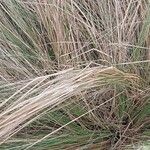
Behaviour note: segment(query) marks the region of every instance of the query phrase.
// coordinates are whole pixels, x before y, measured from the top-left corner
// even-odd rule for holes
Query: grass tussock
[[[137,1],[131,0],[60,0],[1,0],[0,3],[0,149],[5,150],[61,150],[83,150],[136,149],[149,145],[150,135],[150,37],[149,33],[150,25],[150,5],[148,0],[141,0]]]

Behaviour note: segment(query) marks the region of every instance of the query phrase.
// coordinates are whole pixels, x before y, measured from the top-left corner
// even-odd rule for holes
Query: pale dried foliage
[[[110,126],[110,120],[118,127],[121,133],[119,140],[111,145],[115,149],[120,148],[125,140],[133,136],[126,133],[129,131],[133,134],[133,126],[130,130],[130,126],[135,120],[135,129],[138,133],[148,121],[148,117],[143,118],[139,124],[136,119],[138,115],[136,108],[142,109],[149,104],[149,100],[150,64],[150,46],[149,37],[150,19],[149,2],[145,0],[74,0],[2,0],[0,2],[0,96],[0,143],[6,143],[10,139],[36,120],[40,118],[49,111],[52,112],[69,104],[73,101],[79,104],[83,102],[88,111],[75,118],[45,136],[34,141],[27,149],[56,133],[86,115],[91,115],[94,119],[92,123],[99,122],[101,128],[106,125],[106,128]],[[126,126],[118,125],[118,117],[115,113],[120,109],[119,96],[125,94],[127,100],[131,101],[133,106],[123,113],[129,117],[132,117],[132,113],[136,110],[134,117],[129,122]],[[101,142],[92,145],[91,148],[96,149],[101,145],[108,145]],[[111,109],[108,111],[106,106],[110,105]],[[80,124],[84,126],[84,121],[79,121]],[[102,107],[100,112],[96,111],[99,107]],[[91,102],[92,97],[97,97]],[[97,116],[104,113],[100,118]],[[103,97],[100,93],[104,93]]]

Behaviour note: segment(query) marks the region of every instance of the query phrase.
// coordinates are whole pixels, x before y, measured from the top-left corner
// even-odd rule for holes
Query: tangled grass
[[[150,25],[150,5],[148,0],[110,0],[16,0],[0,0],[0,150],[62,150],[98,150],[137,149],[144,145],[143,148],[149,146],[150,134],[150,37],[149,33]]]

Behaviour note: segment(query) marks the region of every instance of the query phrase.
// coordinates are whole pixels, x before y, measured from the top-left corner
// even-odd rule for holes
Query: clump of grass
[[[149,1],[145,0],[138,1],[128,0],[121,1],[117,0],[108,1],[106,0],[71,0],[58,1],[44,0],[2,0],[0,3],[0,100],[0,149],[21,150],[33,149],[46,150],[50,149],[55,150],[64,149],[68,150],[73,149],[129,149],[136,147],[137,143],[144,143],[149,140],[150,134],[150,61],[149,37],[150,17]]]

